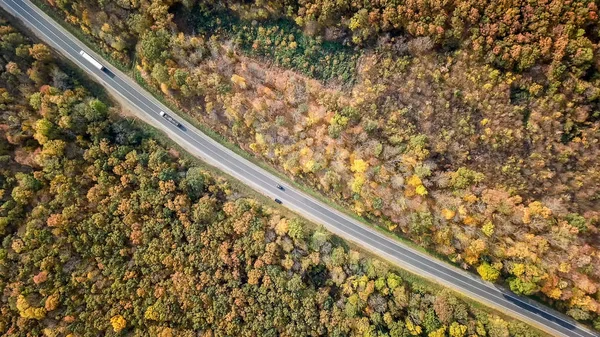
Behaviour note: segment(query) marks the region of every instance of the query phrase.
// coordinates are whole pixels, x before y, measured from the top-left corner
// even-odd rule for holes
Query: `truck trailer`
[[[82,50],[81,49],[80,54],[81,56],[89,62],[96,68],[100,70],[104,70],[104,66],[88,54]]]
[[[160,115],[172,124],[180,128],[181,128],[182,125],[176,120],[168,114],[167,115],[164,111],[160,111]]]

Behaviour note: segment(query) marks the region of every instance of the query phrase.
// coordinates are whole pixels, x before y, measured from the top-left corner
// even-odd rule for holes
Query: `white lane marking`
[[[347,227],[346,225],[340,222],[336,219],[332,218],[327,214],[323,213],[319,210],[307,205],[304,205],[309,208],[332,220],[342,226],[363,237],[367,238],[372,241],[374,239],[369,238],[361,233],[357,232],[352,228]],[[237,165],[228,160],[228,158],[223,157],[219,154],[214,152],[212,149],[208,148],[202,144],[192,137],[187,137],[191,140],[211,152],[218,157],[237,167]],[[409,256],[407,256],[402,252],[398,251],[396,245],[391,246],[391,247],[386,244],[385,247],[408,258],[413,261],[415,261],[422,264],[422,263]],[[73,48],[70,44],[55,33],[50,30],[48,30],[68,47],[77,53],[77,50]],[[134,94],[132,94],[129,90],[118,83],[118,82],[114,81],[116,86],[118,86],[133,97],[136,98]],[[269,183],[264,181],[261,177],[252,174],[253,177],[269,186]],[[445,275],[462,283],[465,284],[465,282],[459,279],[458,279],[451,275],[444,273]],[[375,234],[386,241],[385,243],[388,243],[388,240],[387,238],[381,236],[377,233],[369,232]],[[137,100],[151,110],[154,110],[144,102],[138,99]],[[46,26],[36,18],[32,16],[33,19],[44,26]],[[143,96],[140,92],[133,88],[137,93]],[[21,9],[25,10],[24,8],[17,4]],[[528,303],[523,303],[529,306],[532,306]],[[139,108],[138,104],[134,104],[135,106]],[[127,99],[124,95],[121,96]],[[159,124],[165,124],[164,122]],[[300,200],[296,200],[294,197],[294,200],[298,201]],[[389,242],[390,243],[394,244],[393,242]],[[30,8],[32,7],[26,5]],[[132,103],[132,101],[128,99]]]
[[[411,252],[413,250],[400,247],[396,243],[392,241],[388,238],[367,228],[367,232],[376,236],[384,240],[385,244],[384,247],[391,250],[397,254],[416,262],[417,263],[412,265],[423,272],[435,277],[435,278],[439,278],[437,276],[425,271],[418,265],[422,265],[432,268],[435,266],[428,266],[422,262],[412,257],[407,255],[403,252],[398,250],[399,248],[417,255],[427,258],[428,257],[423,256],[417,252]],[[305,207],[317,212],[322,215],[341,226],[357,234],[364,239],[361,241],[365,241],[365,239],[375,242],[373,239],[368,237],[368,236],[356,231],[354,228],[350,227],[342,222],[315,208],[311,206],[304,204]],[[233,163],[227,158],[222,156],[197,140],[189,136],[186,132],[181,133],[187,138],[197,144],[205,148],[205,155],[207,151],[212,153],[216,156],[220,158],[239,169],[243,169],[243,167],[240,167],[234,163]],[[545,312],[544,308],[540,308],[536,306],[529,303],[523,301],[517,297],[514,297],[509,294],[505,294],[515,300],[520,302],[528,307],[544,312],[548,315],[558,319],[562,322],[572,325],[577,328],[582,328],[570,322],[564,320],[560,317],[555,316],[551,313]],[[124,87],[113,79],[111,79],[114,83],[114,84],[122,89],[145,106],[150,110],[155,110],[149,106],[142,100],[136,98],[128,89]],[[449,274],[444,271],[440,272],[448,277],[468,286],[480,291],[486,292],[482,289],[466,282]],[[71,46],[68,41],[66,41],[56,34],[49,29],[50,33],[55,36],[72,50],[78,54],[78,51]],[[319,205],[310,197],[305,196],[291,189],[292,192],[299,195],[305,199],[309,200],[318,206],[324,208],[323,206]],[[272,183],[266,182],[259,176],[251,174],[252,177],[268,186]],[[480,282],[477,282],[479,280],[473,279],[478,285],[483,285],[495,291],[493,292],[498,292],[498,290]],[[511,303],[504,298],[499,296],[494,293],[488,293],[488,294],[501,300],[505,301]],[[135,103],[132,100],[121,94],[127,100],[143,112],[143,110]],[[44,23],[40,21],[32,15],[30,14],[32,19],[36,21],[46,28],[48,28]],[[169,129],[171,127],[163,121],[157,119],[150,115],[153,119],[161,124],[168,126]],[[253,167],[249,166],[244,163],[241,163],[247,168],[256,173],[261,173],[255,171]],[[472,292],[473,291],[463,287],[463,289],[476,296],[481,299],[482,297]],[[437,265],[445,269],[449,270],[448,266],[438,265],[436,261],[431,261],[429,262],[433,262]],[[133,87],[132,88],[135,92],[142,96],[146,96]],[[505,308],[521,316],[524,315],[519,313],[511,309]],[[88,69],[90,68],[86,65],[84,65],[77,60],[76,62]],[[27,10],[15,2],[15,5],[26,11]],[[542,317],[543,320],[549,321],[555,324],[557,323]],[[574,331],[569,331],[571,332],[583,337],[583,335],[579,334]],[[203,138],[205,138],[195,132],[191,132],[194,134]],[[42,34],[49,38],[49,36],[40,30]],[[350,221],[352,225],[357,226],[354,221]],[[393,257],[395,256],[383,251],[382,252]],[[469,275],[460,275],[470,279]],[[292,197],[292,200],[297,201],[302,201]],[[371,246],[376,249],[382,251],[375,247],[377,246],[372,244]],[[530,313],[539,316],[538,314],[534,313],[529,310]],[[186,125],[190,130],[194,131],[194,128],[190,128]],[[27,4],[25,5],[31,9],[33,9]],[[392,246],[386,245],[391,242]],[[281,198],[285,200],[290,198]],[[565,327],[558,325],[562,328],[566,328]],[[180,135],[179,136],[181,138],[185,138]],[[354,234],[353,237],[358,238]],[[57,29],[61,34],[60,29]],[[526,317],[530,320],[532,318]],[[335,214],[339,216],[341,214]],[[343,219],[347,221],[349,219]],[[238,173],[232,170],[233,172]],[[117,78],[121,79],[120,77]],[[212,139],[209,140],[213,141]]]
[[[304,205],[313,210],[328,218],[338,224],[367,239],[373,241],[373,239],[366,236],[362,234],[333,218],[328,215],[323,213],[319,210],[307,205]],[[418,263],[423,264],[423,263],[418,261],[411,257],[406,255],[402,252],[397,250],[395,245],[391,247],[386,244],[385,247],[409,259]],[[217,156],[231,164],[232,164],[228,159],[223,157],[217,153],[211,150],[213,149],[208,148],[193,138],[192,137],[188,137],[193,141],[207,150],[208,150]],[[55,33],[50,30],[49,31],[65,44],[68,47],[77,53],[77,50],[70,46],[70,44]],[[127,88],[125,88],[115,81],[112,81],[118,86],[128,93],[133,97],[136,98]],[[443,273],[447,276],[461,283],[466,284],[463,280],[457,278],[451,275],[449,275],[444,272]],[[265,182],[261,177],[258,177],[252,174],[253,177],[262,182],[268,185],[269,183]],[[32,15],[32,18],[43,26],[45,25]],[[140,100],[140,102],[151,110],[154,110],[144,102]],[[139,108],[139,106],[123,95],[122,96],[128,100],[137,107]],[[388,243],[387,238],[383,237],[382,238]],[[138,94],[143,95],[139,91],[135,90]],[[21,9],[25,10],[25,9],[17,4]],[[522,302],[527,305],[532,306],[528,303]],[[500,298],[494,294],[491,294],[495,297]],[[469,284],[467,285],[473,287],[473,286]],[[538,308],[533,307],[537,310]],[[48,36],[42,32],[44,35]],[[163,122],[159,124],[164,124]],[[234,164],[234,166],[238,166]],[[186,135],[185,133],[182,134]]]
[[[71,41],[65,41],[62,37],[58,35],[54,32],[46,25],[42,22],[38,20],[35,16],[31,15],[31,18],[43,26],[48,29],[49,32],[62,42],[70,49],[75,52],[75,54],[79,55],[79,51],[71,46]],[[135,98],[135,95],[126,88],[122,86],[117,82],[109,76],[107,78],[111,80],[118,86],[129,94]],[[140,100],[141,103],[147,108],[152,111],[154,110],[144,102]],[[27,12],[27,9],[24,8],[17,3],[13,1],[18,7]],[[104,72],[95,68],[91,70],[97,70],[104,75]],[[58,29],[52,25],[59,33],[63,33]],[[26,6],[33,10],[29,5],[25,3]],[[48,35],[42,32],[46,37],[50,38]],[[90,69],[88,65],[86,65],[85,68]],[[74,57],[74,58],[78,60],[78,57]],[[78,61],[79,64],[84,64],[82,63]],[[138,94],[142,95],[141,93],[137,92]],[[101,58],[103,61],[105,59]],[[36,12],[36,14],[40,14]]]

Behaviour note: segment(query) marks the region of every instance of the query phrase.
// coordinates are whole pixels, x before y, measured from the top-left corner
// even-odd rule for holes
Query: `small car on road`
[[[275,198],[274,201],[279,204],[282,204],[282,201],[279,199]]]
[[[276,187],[280,190],[284,190],[283,186],[282,186],[279,184],[277,184]]]

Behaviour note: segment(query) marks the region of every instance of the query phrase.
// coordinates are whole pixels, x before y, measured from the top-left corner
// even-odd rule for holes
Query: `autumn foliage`
[[[43,50],[0,19],[0,178],[0,334],[4,336],[303,336],[442,336],[446,330],[453,336],[477,335],[502,336],[536,336],[531,328],[470,305],[448,291],[434,287],[348,247],[346,243],[322,229],[308,228],[301,219],[285,216],[234,189],[227,180],[203,168],[152,138],[148,132],[115,115],[115,108],[101,95],[92,95],[79,76],[47,54],[42,61],[33,55]],[[353,171],[358,174],[366,174],[367,166],[356,159]]]
[[[82,29],[107,52],[122,60],[136,55],[138,76],[202,123],[289,175],[386,228],[446,257],[449,261],[509,287],[517,293],[536,296],[579,320],[600,326],[598,231],[600,200],[600,137],[600,64],[598,60],[598,9],[595,1],[315,1],[311,0],[139,2],[106,1],[105,7],[86,0],[51,2],[67,21]],[[38,64],[43,62],[44,51],[35,49]],[[41,73],[32,70],[30,76],[42,82]],[[41,130],[49,127],[43,122],[35,126]]]

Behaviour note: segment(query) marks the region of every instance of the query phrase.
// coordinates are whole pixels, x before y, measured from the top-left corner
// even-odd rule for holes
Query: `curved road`
[[[504,313],[528,323],[554,336],[577,337],[600,337],[599,333],[594,332],[564,315],[544,306],[513,294],[509,291],[484,281],[475,276],[382,235],[373,229],[342,213],[291,187],[277,188],[278,178],[239,156],[204,134],[185,121],[181,121],[183,127],[177,128],[159,115],[160,111],[164,111],[173,116],[178,116],[159,102],[127,76],[117,70],[100,70],[94,67],[78,53],[83,50],[105,65],[109,64],[89,49],[81,42],[57,24],[28,0],[0,0],[2,7],[21,21],[40,38],[75,63],[113,93],[121,96],[136,108],[139,117],[160,129],[188,151],[243,182],[264,195],[281,200],[284,206],[313,221],[323,225],[329,230],[377,254],[407,270],[450,288]]]

